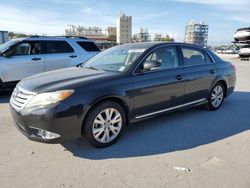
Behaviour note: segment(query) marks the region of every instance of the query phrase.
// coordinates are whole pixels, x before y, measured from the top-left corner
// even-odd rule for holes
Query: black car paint
[[[211,52],[198,46],[179,43],[161,43],[155,44],[147,44],[148,48],[125,73],[108,72],[83,68],[71,68],[48,72],[33,76],[23,80],[17,85],[27,90],[39,93],[68,89],[74,89],[73,95],[58,104],[47,106],[46,108],[30,109],[24,109],[18,112],[11,107],[11,113],[20,130],[18,124],[25,128],[25,132],[21,130],[28,138],[38,141],[54,143],[73,140],[82,136],[82,128],[84,125],[84,119],[91,108],[102,100],[111,99],[120,103],[124,108],[127,114],[127,119],[132,123],[149,117],[139,119],[136,117],[146,114],[175,106],[177,106],[208,97],[210,91],[214,84],[220,81],[227,87],[227,95],[232,94],[235,84],[235,73],[230,63],[223,61]],[[165,46],[176,46],[178,51],[179,60],[181,67],[173,69],[159,70],[142,73],[136,71],[139,65],[152,50]],[[217,63],[185,67],[183,61],[179,47],[181,45],[193,47],[201,50],[208,54]],[[63,137],[53,140],[45,141],[31,136],[29,126],[35,126],[52,132],[59,133]],[[215,70],[212,74],[211,70]]]

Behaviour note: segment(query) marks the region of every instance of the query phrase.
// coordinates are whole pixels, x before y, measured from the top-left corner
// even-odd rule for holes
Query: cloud
[[[93,9],[89,7],[84,9],[85,12],[89,12],[93,11]]]
[[[211,5],[215,6],[222,9],[232,10],[245,11],[250,11],[250,1],[248,0],[170,0],[172,1],[188,3],[204,4]]]
[[[50,2],[58,4],[62,4],[62,3],[66,4],[79,5],[81,2],[78,0],[49,0]]]
[[[237,21],[242,23],[249,24],[250,24],[250,16],[249,16],[245,15],[247,16],[234,16],[229,18],[229,20]]]
[[[108,26],[112,26],[116,24],[115,20],[116,17],[104,14],[104,11],[99,11],[90,7],[88,7],[79,12],[64,12],[60,11],[46,10],[34,7],[30,8],[25,7],[18,7],[1,4],[0,9],[0,29],[5,30],[17,32],[22,32],[28,34],[38,34],[59,35],[64,34],[64,30],[68,27],[68,24],[78,25],[82,25],[87,27],[95,25],[104,28]],[[52,0],[58,2],[61,0]]]
[[[151,19],[159,18],[160,17],[164,17],[170,15],[170,13],[168,12],[165,12],[161,13],[150,13],[144,14],[142,17],[141,15],[137,16],[132,16],[136,18],[134,19],[141,21]]]
[[[62,34],[64,30],[63,31],[63,27],[67,24],[67,21],[61,19],[60,15],[55,12],[50,11],[46,11],[46,12],[40,9],[30,9],[30,11],[28,11],[11,7],[7,6],[1,5],[0,10],[0,27],[5,30],[21,32],[27,33],[31,33],[44,34],[44,33],[51,34]]]

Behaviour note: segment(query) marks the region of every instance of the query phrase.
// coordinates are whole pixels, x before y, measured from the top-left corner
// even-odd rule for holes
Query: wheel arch
[[[104,102],[107,101],[112,101],[118,103],[124,110],[126,117],[126,124],[128,124],[130,115],[129,114],[130,111],[129,106],[125,100],[120,96],[114,95],[107,95],[109,96],[104,96],[97,99],[93,101],[90,105],[90,107],[87,112],[83,120],[82,127],[82,134],[84,134],[84,126],[86,119],[86,118],[93,108],[99,104]]]
[[[225,99],[227,96],[228,84],[226,80],[227,79],[221,78],[217,78],[210,89],[210,92],[214,86],[218,83],[220,83],[224,86],[225,92]]]

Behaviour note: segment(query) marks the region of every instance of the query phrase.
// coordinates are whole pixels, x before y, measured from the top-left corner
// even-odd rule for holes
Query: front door
[[[44,56],[42,53],[41,47],[41,43],[38,41],[39,42],[29,41],[24,41],[10,49],[8,57],[3,57],[2,62],[2,66],[4,82],[18,81],[29,76],[40,73],[44,72]]]
[[[144,61],[140,65],[136,71],[133,77],[134,89],[134,101],[135,109],[134,113],[137,119],[149,116],[153,114],[160,113],[159,111],[165,110],[169,108],[183,104],[183,99],[185,87],[185,83],[183,80],[183,69],[180,65],[178,56],[177,51],[175,46],[164,47],[158,48],[148,55]],[[143,71],[143,64],[148,61],[153,61],[160,62],[160,67],[156,70]]]

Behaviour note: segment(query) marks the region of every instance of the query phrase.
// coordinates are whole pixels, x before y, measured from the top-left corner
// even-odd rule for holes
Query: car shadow
[[[12,91],[4,91],[0,92],[0,104],[3,103],[9,103],[9,102],[11,95]]]
[[[98,160],[114,158],[121,158],[136,157],[154,155],[171,152],[190,149],[222,140],[250,129],[250,116],[249,112],[250,102],[250,92],[234,92],[229,98],[225,100],[223,106],[219,110],[212,112],[196,108],[180,111],[137,123],[128,126],[123,135],[117,143],[107,148],[99,149],[93,147],[83,138],[70,143],[64,143],[65,150],[70,152],[75,156],[82,158],[85,158],[93,160]]]

